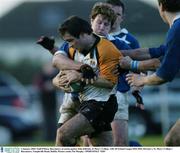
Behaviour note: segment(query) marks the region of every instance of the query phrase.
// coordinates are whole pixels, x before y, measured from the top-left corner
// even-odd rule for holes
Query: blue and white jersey
[[[124,28],[122,29],[118,32],[112,33],[109,35],[114,37],[114,38],[124,42],[131,48],[128,49],[132,48],[130,49],[135,49],[140,47],[139,43],[135,37],[127,31],[128,30]],[[117,90],[124,93],[125,92],[127,92],[130,88],[130,87],[125,79],[126,78],[126,74],[129,72],[127,70],[126,72],[121,75],[120,74],[119,80],[118,87],[117,85]],[[117,48],[122,50],[125,49],[126,51],[126,48],[123,48],[122,44],[120,47],[121,48]],[[117,46],[118,43],[115,44],[114,42],[114,44]]]
[[[114,38],[124,42],[130,47],[129,49],[133,49],[140,48],[139,42],[137,40],[134,36],[127,31],[128,30],[124,28],[122,29],[118,32],[112,33],[109,35],[114,37]],[[120,75],[119,78],[117,87],[117,91],[124,93],[125,92],[129,91],[130,87],[125,78],[126,78],[126,73],[127,75],[129,71],[126,71],[126,72]],[[124,48],[124,47],[122,44],[121,46],[116,48],[120,49],[123,50],[123,49],[125,50],[128,48]],[[117,46],[118,43],[113,43]]]
[[[131,49],[131,47],[123,41],[111,35],[107,35],[106,39],[107,39],[113,43],[119,50],[126,50]]]
[[[60,46],[58,50],[55,54],[59,53],[64,54],[64,55],[69,57],[69,46],[68,42],[64,41],[62,45]]]
[[[124,28],[119,31],[120,32],[111,33],[111,35],[120,40],[123,41],[130,46],[130,48],[134,49],[139,48],[140,48],[139,42],[137,40],[131,33],[129,33],[127,29]]]
[[[180,67],[180,14],[178,14],[175,19],[172,26],[171,27],[168,31],[166,39],[166,44],[165,42],[166,49],[164,57],[162,62],[161,65],[156,72],[156,75],[163,79],[167,81],[172,81],[176,75],[179,71]]]

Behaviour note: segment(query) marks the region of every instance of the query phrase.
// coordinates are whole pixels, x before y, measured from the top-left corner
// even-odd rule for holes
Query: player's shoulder
[[[64,41],[59,48],[61,50],[65,50],[69,49],[69,45],[68,42]]]
[[[120,32],[120,34],[122,34],[126,35],[132,39],[133,39],[137,40],[135,36],[126,29],[124,27]]]
[[[111,41],[107,39],[105,39],[103,38],[100,43],[98,47],[96,48],[98,48],[98,52],[104,54],[111,54],[111,53],[119,51],[117,48],[115,41],[116,43],[116,39],[111,40]]]
[[[172,35],[174,35],[174,37],[178,37],[179,39],[180,35],[180,18],[176,20],[175,20],[171,28],[170,27],[170,32],[168,32]]]
[[[97,50],[99,57],[103,58],[101,59],[107,58],[111,58],[113,56],[119,56],[120,52],[119,54],[119,51],[115,45],[110,41],[106,39],[102,38],[98,46],[97,45]]]
[[[111,43],[108,39],[101,37],[99,43],[99,45],[110,44]]]

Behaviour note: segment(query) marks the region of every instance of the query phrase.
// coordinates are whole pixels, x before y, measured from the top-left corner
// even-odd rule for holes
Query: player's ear
[[[160,11],[163,12],[165,11],[165,9],[161,3],[160,2],[159,7]]]

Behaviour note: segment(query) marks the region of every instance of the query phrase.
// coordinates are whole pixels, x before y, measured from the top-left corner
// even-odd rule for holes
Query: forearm
[[[56,54],[58,55],[54,55],[52,62],[53,66],[60,70],[79,70],[80,68],[83,64],[84,63],[76,62],[74,61],[62,54]]]
[[[115,85],[111,82],[101,77],[97,77],[99,78],[95,81],[93,85],[97,87],[107,88],[112,89],[114,86]]]
[[[160,65],[160,60],[156,58],[147,60],[141,61],[139,61],[138,70],[139,71],[149,71],[147,70],[153,71],[157,69]]]
[[[166,81],[156,75],[156,73],[151,74],[153,75],[149,75],[142,78],[142,81],[144,85],[159,85],[166,82]]]
[[[127,50],[123,50],[121,51],[124,56],[128,56],[135,60],[144,60],[152,58],[151,57],[149,51],[149,49],[147,48],[137,48],[139,49]]]

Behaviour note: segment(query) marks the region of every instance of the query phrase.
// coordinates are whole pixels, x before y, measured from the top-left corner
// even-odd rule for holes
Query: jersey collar
[[[178,19],[180,18],[180,12],[176,14],[175,18],[174,18],[172,23],[173,23]]]

